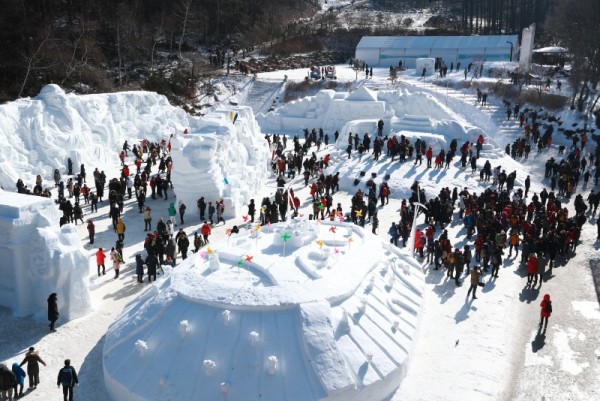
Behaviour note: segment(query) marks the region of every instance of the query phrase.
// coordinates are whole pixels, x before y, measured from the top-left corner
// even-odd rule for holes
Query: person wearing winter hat
[[[13,400],[13,389],[15,389],[17,385],[17,380],[14,373],[10,370],[6,364],[0,362],[0,399],[5,400]]]
[[[103,250],[103,248],[98,248],[100,249],[96,252],[97,268],[97,272],[99,277],[101,275],[100,271],[100,267],[102,267],[102,275],[105,275],[105,263],[106,255]]]
[[[56,331],[54,327],[56,320],[58,320],[59,314],[57,302],[57,294],[55,293],[50,294],[50,295],[47,300],[48,306],[48,319],[50,322],[49,327],[51,332],[55,332]]]
[[[477,299],[476,294],[476,290],[478,286],[480,283],[481,271],[479,267],[480,266],[474,266],[472,271],[470,273],[470,280],[471,284],[468,291],[467,296],[468,298],[472,290],[473,293],[472,298],[473,299]]]
[[[27,363],[27,374],[29,377],[29,389],[36,387],[39,383],[39,362],[46,367],[46,364],[41,358],[37,352],[36,352],[34,347],[30,347],[23,361],[18,365],[22,367],[22,366]]]
[[[57,385],[59,389],[62,384],[63,388],[64,401],[73,401],[73,390],[74,386],[79,384],[77,374],[75,369],[71,365],[70,359],[66,359],[64,362],[64,367],[60,369],[57,379]]]
[[[95,226],[92,220],[93,219],[88,219],[87,230],[88,230],[89,238],[89,243],[92,244],[94,243],[95,230]]]
[[[23,392],[24,382],[26,375],[25,371],[21,368],[17,362],[15,362],[12,366],[12,371],[16,378],[17,383],[14,388],[15,397],[23,397],[24,393]]]
[[[541,331],[543,326],[543,332],[545,332],[548,324],[548,319],[551,315],[552,311],[552,302],[549,294],[545,294],[542,301],[540,305],[541,309],[540,314],[539,331]]]

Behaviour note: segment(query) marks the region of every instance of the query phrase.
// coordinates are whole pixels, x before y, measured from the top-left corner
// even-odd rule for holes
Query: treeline
[[[153,68],[159,51],[177,59],[184,52],[197,49],[203,44],[214,52],[226,50],[240,51],[286,35],[295,20],[314,15],[318,0],[58,0],[0,0],[0,101],[37,94],[42,85],[52,82],[68,86],[80,84],[93,90],[107,90],[127,84],[136,68]]]
[[[460,34],[503,34],[520,33],[523,28],[535,23],[541,25],[552,12],[555,1],[551,0],[407,0],[403,1],[389,0],[372,0],[376,6],[392,10],[412,11],[427,8],[440,13],[440,15],[457,15],[460,19]]]

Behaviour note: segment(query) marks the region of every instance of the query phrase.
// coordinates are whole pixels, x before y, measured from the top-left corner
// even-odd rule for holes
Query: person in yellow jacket
[[[122,219],[122,218],[119,217],[117,221],[116,227],[115,230],[118,235],[118,239],[122,241],[124,241],[124,236],[126,229],[126,227]]]

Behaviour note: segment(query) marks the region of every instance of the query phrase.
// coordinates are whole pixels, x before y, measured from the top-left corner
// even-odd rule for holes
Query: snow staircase
[[[397,123],[401,130],[413,131],[418,132],[428,132],[431,128],[431,120],[427,117],[408,115],[406,115],[398,119]]]
[[[506,144],[511,143],[516,139],[522,135],[523,129],[519,127],[518,121],[513,117],[507,122],[506,109],[501,100],[492,96],[488,97],[486,106],[481,106],[477,101],[476,95],[473,88],[473,93],[457,90],[451,87],[442,86],[443,81],[432,81],[420,81],[412,80],[403,82],[425,91],[435,96],[441,102],[450,106],[462,103],[459,107],[452,107],[456,110],[465,110],[465,114],[468,114],[468,119],[474,122],[486,132],[497,132],[502,135],[494,135],[495,140],[488,136],[480,154],[483,158],[496,159],[503,156]],[[473,112],[480,111],[480,113],[471,113],[469,109],[471,107]],[[470,106],[465,109],[464,105]]]
[[[282,80],[276,80],[256,79],[248,90],[245,104],[251,107],[255,115],[268,112],[270,108],[278,103],[280,94],[282,94],[284,86],[285,85]]]

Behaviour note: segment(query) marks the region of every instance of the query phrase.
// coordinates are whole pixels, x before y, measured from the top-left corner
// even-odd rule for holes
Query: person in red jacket
[[[100,267],[102,267],[102,275],[106,275],[105,274],[105,262],[106,254],[104,254],[103,250],[104,249],[100,248],[99,249],[96,253],[97,267],[98,276],[100,276],[101,275],[100,271]]]
[[[204,221],[204,223],[201,228],[200,230],[202,235],[203,235],[205,245],[209,243],[209,236],[211,233],[211,229],[207,221]]]
[[[552,310],[552,303],[549,294],[545,294],[542,301],[540,305],[541,309],[540,313],[541,319],[540,317],[539,327],[540,331],[542,328],[542,324],[544,324],[543,332],[544,331],[545,333],[547,326],[548,322],[548,318],[551,316]]]
[[[538,266],[537,256],[535,254],[531,254],[531,255],[528,260],[527,265],[527,284],[528,286],[532,284],[533,281],[533,286],[535,286],[537,282],[536,277]]]
[[[431,168],[432,166],[432,160],[433,154],[432,147],[429,147],[426,153],[427,167],[427,168]]]

